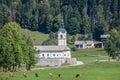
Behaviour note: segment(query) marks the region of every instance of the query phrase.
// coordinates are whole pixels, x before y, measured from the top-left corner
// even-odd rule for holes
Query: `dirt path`
[[[77,61],[77,63],[72,65],[68,65],[56,67],[48,67],[36,68],[30,69],[33,70],[40,70],[47,69],[60,68],[67,68],[71,66],[76,66],[85,64],[81,61]]]

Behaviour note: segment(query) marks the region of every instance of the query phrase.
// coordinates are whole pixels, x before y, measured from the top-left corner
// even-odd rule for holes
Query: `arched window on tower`
[[[42,57],[44,57],[44,54],[42,54]]]
[[[60,39],[63,39],[63,35],[60,35]]]

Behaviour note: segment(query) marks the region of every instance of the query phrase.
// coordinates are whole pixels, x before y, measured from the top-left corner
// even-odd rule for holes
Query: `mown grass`
[[[120,63],[118,62],[93,62],[90,64],[86,64],[79,66],[72,67],[56,68],[45,69],[33,71],[30,71],[26,72],[27,76],[27,78],[24,78],[23,75],[24,72],[15,72],[14,74],[14,78],[13,76],[12,80],[120,80],[120,76],[119,78],[120,72]],[[8,80],[10,79],[8,72],[1,72],[0,75],[0,77],[4,78],[1,80],[6,80],[4,79],[8,78]],[[75,78],[75,74],[76,74],[79,73],[81,74],[81,77],[77,78]],[[50,78],[48,75],[48,73],[53,73],[54,76]],[[38,73],[39,75],[39,77],[37,78],[35,77],[35,73]],[[61,74],[61,78],[57,78],[59,77],[57,75],[60,73]]]
[[[83,61],[85,63],[87,63],[93,61],[106,60],[108,60],[108,58],[107,54],[103,48],[94,48],[92,49],[79,49],[75,51],[72,51],[72,57],[74,57],[78,59],[76,60]]]
[[[46,34],[36,31],[31,31],[26,29],[22,29],[22,31],[26,36],[31,38],[33,40],[34,44],[42,44],[42,42],[47,40],[48,38],[48,34]]]

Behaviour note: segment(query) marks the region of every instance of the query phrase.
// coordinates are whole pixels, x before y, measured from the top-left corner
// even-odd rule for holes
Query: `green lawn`
[[[103,50],[105,49],[99,48],[94,48],[92,49],[79,49],[75,51],[72,51],[72,57],[74,57],[78,59],[76,60],[83,61],[85,63],[87,63],[93,61],[103,60],[107,60],[108,58],[107,53]]]
[[[46,34],[36,31],[31,31],[26,29],[22,29],[22,31],[26,36],[31,38],[33,40],[34,44],[40,44],[44,41],[48,39],[48,34]]]
[[[27,74],[27,78],[24,78],[23,75],[24,72],[15,72],[14,74],[14,78],[11,80],[120,80],[120,76],[119,78],[120,72],[120,63],[118,62],[102,62],[104,63],[96,62],[92,62],[91,64],[87,64],[79,66],[71,67],[59,68],[43,69],[44,70],[30,71],[26,72]],[[10,79],[8,72],[4,73],[6,72],[2,72],[1,71],[0,76],[2,79],[2,80],[6,80],[4,79],[9,78],[8,80]],[[75,78],[75,74],[76,74],[79,73],[81,74],[81,77],[77,78]],[[54,75],[51,79],[48,75],[48,73],[53,73]],[[39,78],[37,78],[35,77],[35,73],[38,73],[39,74]],[[61,74],[61,78],[58,78],[57,74],[61,73],[59,74]]]

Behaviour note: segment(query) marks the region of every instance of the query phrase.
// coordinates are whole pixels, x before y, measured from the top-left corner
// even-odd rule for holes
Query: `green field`
[[[24,72],[15,72],[14,74],[14,78],[13,76],[12,80],[120,80],[120,76],[119,78],[120,72],[120,63],[116,62],[104,62],[102,63],[98,62],[94,62],[94,63],[82,65],[80,66],[70,67],[58,68],[42,69],[44,70],[30,71],[26,72],[27,76],[27,78],[24,78],[23,75]],[[6,72],[2,72],[1,71],[0,76],[2,79],[2,80],[9,80],[11,78],[9,77],[9,73],[8,72],[4,73]],[[75,74],[76,74],[78,73],[82,76],[78,78],[75,78]],[[53,73],[54,76],[53,77],[49,77],[48,74],[49,73]],[[37,78],[35,77],[35,73],[38,73],[39,75],[39,77]],[[57,78],[59,77],[57,75],[60,73],[61,74],[61,78]],[[9,78],[7,79],[5,78]]]
[[[79,50],[72,52],[72,56],[77,58],[79,60],[83,61],[85,64],[78,66],[71,67],[69,66],[64,66],[57,68],[59,67],[39,67],[39,66],[31,68],[35,70],[24,72],[26,71],[22,72],[14,72],[14,77],[12,78],[9,77],[9,72],[0,72],[0,80],[2,79],[3,80],[11,80],[9,79],[14,80],[120,80],[120,76],[119,78],[120,72],[120,62],[101,62],[98,60],[107,60],[107,56],[104,50],[102,49],[81,49],[83,50]],[[78,78],[75,78],[75,74],[77,74],[78,73],[82,76]],[[53,73],[54,76],[53,77],[49,77],[48,74],[49,73]],[[23,77],[23,73],[26,73],[27,74],[27,78],[25,78]],[[37,78],[35,77],[35,73],[38,73],[39,75],[39,77]],[[61,74],[61,78],[58,78],[58,74],[60,73]],[[36,71],[35,69],[36,67]]]
[[[94,61],[104,60],[108,60],[108,58],[107,53],[103,50],[105,49],[99,48],[94,48],[92,49],[79,49],[75,51],[72,51],[72,57],[74,57],[78,59],[76,60],[83,61],[85,63],[91,62]]]
[[[22,29],[22,31],[26,36],[31,38],[32,39],[34,44],[40,44],[44,41],[48,39],[48,34],[46,34],[36,31],[31,31],[26,29]]]

